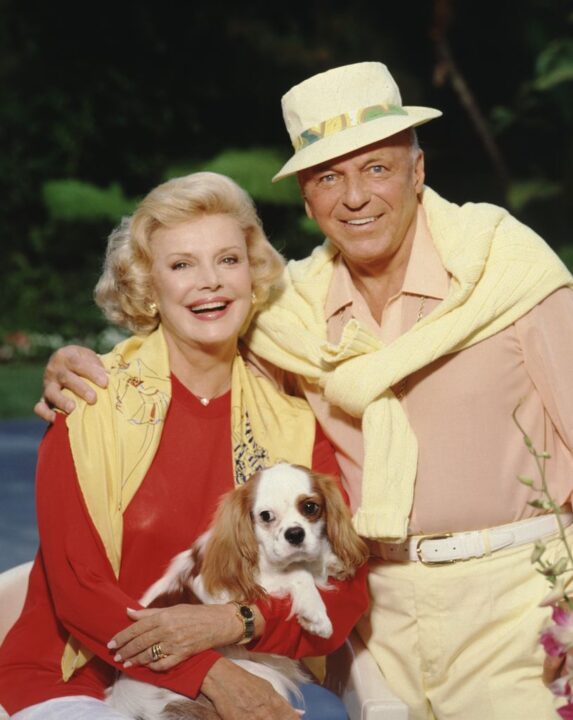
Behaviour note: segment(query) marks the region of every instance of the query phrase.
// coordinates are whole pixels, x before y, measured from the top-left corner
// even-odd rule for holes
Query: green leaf
[[[534,485],[534,480],[528,477],[522,476],[518,476],[518,480],[523,484],[529,487],[533,487]]]
[[[563,187],[558,183],[541,178],[533,178],[528,180],[511,182],[508,192],[508,202],[514,212],[519,213],[527,206],[533,202],[552,198],[562,193]]]
[[[561,574],[567,570],[568,562],[567,558],[560,558],[555,564],[553,568],[554,572],[556,576]]]
[[[47,181],[42,188],[43,200],[50,215],[53,219],[67,221],[98,220],[102,219],[117,222],[122,216],[131,214],[137,202],[126,198],[120,186],[115,183],[106,188],[101,188],[89,183],[73,179]]]
[[[565,264],[569,269],[569,270],[573,270],[573,245],[567,245],[560,248],[558,252],[560,257]]]
[[[548,90],[559,84],[573,80],[573,40],[566,38],[552,41],[538,57],[536,65],[536,78],[532,86],[537,90],[542,91]]]
[[[551,568],[546,568],[544,569],[539,571],[540,573],[546,577],[552,586],[556,583],[557,579],[555,575],[553,573],[553,569]]]
[[[251,149],[233,149],[225,150],[207,162],[189,167],[179,166],[170,168],[167,173],[167,179],[197,171],[208,171],[220,173],[232,178],[252,196],[255,201],[278,205],[293,206],[301,206],[301,197],[297,181],[293,176],[274,184],[270,181],[282,166],[286,159],[283,154],[272,148],[253,148]]]
[[[544,553],[546,549],[545,545],[541,541],[537,541],[534,546],[534,549],[531,556],[531,563],[535,563],[539,561]]]
[[[537,509],[552,510],[553,508],[551,502],[545,499],[535,499],[528,502],[529,505]]]
[[[511,127],[515,123],[518,118],[516,112],[511,108],[504,106],[495,106],[490,113],[490,120],[493,128],[496,133],[500,133],[505,131]]]
[[[316,222],[305,215],[303,215],[298,222],[298,226],[299,226],[301,230],[309,234],[324,237],[324,233],[320,229]]]

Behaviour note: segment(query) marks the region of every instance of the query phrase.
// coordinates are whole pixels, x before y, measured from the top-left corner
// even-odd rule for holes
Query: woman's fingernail
[[[132,666],[132,662],[128,661],[126,661],[123,665],[124,668],[128,668]]]
[[[112,649],[116,649],[117,645],[117,644],[115,640],[111,640],[107,645],[107,648],[111,650]]]
[[[115,662],[122,662],[122,657],[118,652],[113,658]]]

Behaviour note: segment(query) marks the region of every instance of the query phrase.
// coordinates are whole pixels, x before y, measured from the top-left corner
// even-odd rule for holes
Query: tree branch
[[[494,168],[499,185],[505,200],[509,188],[510,176],[506,163],[492,133],[488,122],[481,110],[474,95],[455,61],[447,36],[452,16],[452,0],[434,0],[434,24],[430,34],[435,46],[437,62],[434,72],[434,82],[439,86],[443,85],[448,78],[463,107],[467,112],[473,125]]]

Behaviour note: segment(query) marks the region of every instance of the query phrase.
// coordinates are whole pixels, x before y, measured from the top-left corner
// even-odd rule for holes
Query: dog
[[[150,587],[141,600],[143,606],[163,607],[183,602],[215,604],[237,601],[251,603],[268,596],[291,597],[291,613],[307,631],[323,638],[331,637],[333,628],[318,589],[329,589],[328,578],[349,579],[367,559],[367,547],[352,527],[350,512],[333,478],[315,473],[302,466],[280,463],[256,473],[245,483],[223,496],[209,530],[197,539],[193,546],[175,557],[163,577]],[[170,720],[219,718],[210,703],[203,695],[196,700],[121,675],[109,692],[107,702],[130,717],[140,720]],[[242,646],[234,645],[219,649],[224,655],[253,673],[268,680],[283,697],[300,695],[298,684],[310,681],[295,660],[275,655],[251,653]]]

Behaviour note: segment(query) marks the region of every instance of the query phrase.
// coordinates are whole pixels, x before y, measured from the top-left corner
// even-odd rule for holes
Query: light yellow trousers
[[[547,581],[530,563],[532,544],[497,552],[487,557],[438,566],[427,566],[417,562],[391,563],[380,560],[371,560],[370,587],[372,601],[369,615],[360,622],[357,630],[374,656],[392,688],[410,708],[410,720],[554,720],[557,716],[553,696],[540,680],[544,654],[539,642],[539,632],[550,611],[537,605],[550,589]],[[547,559],[564,554],[558,540],[548,542]]]

